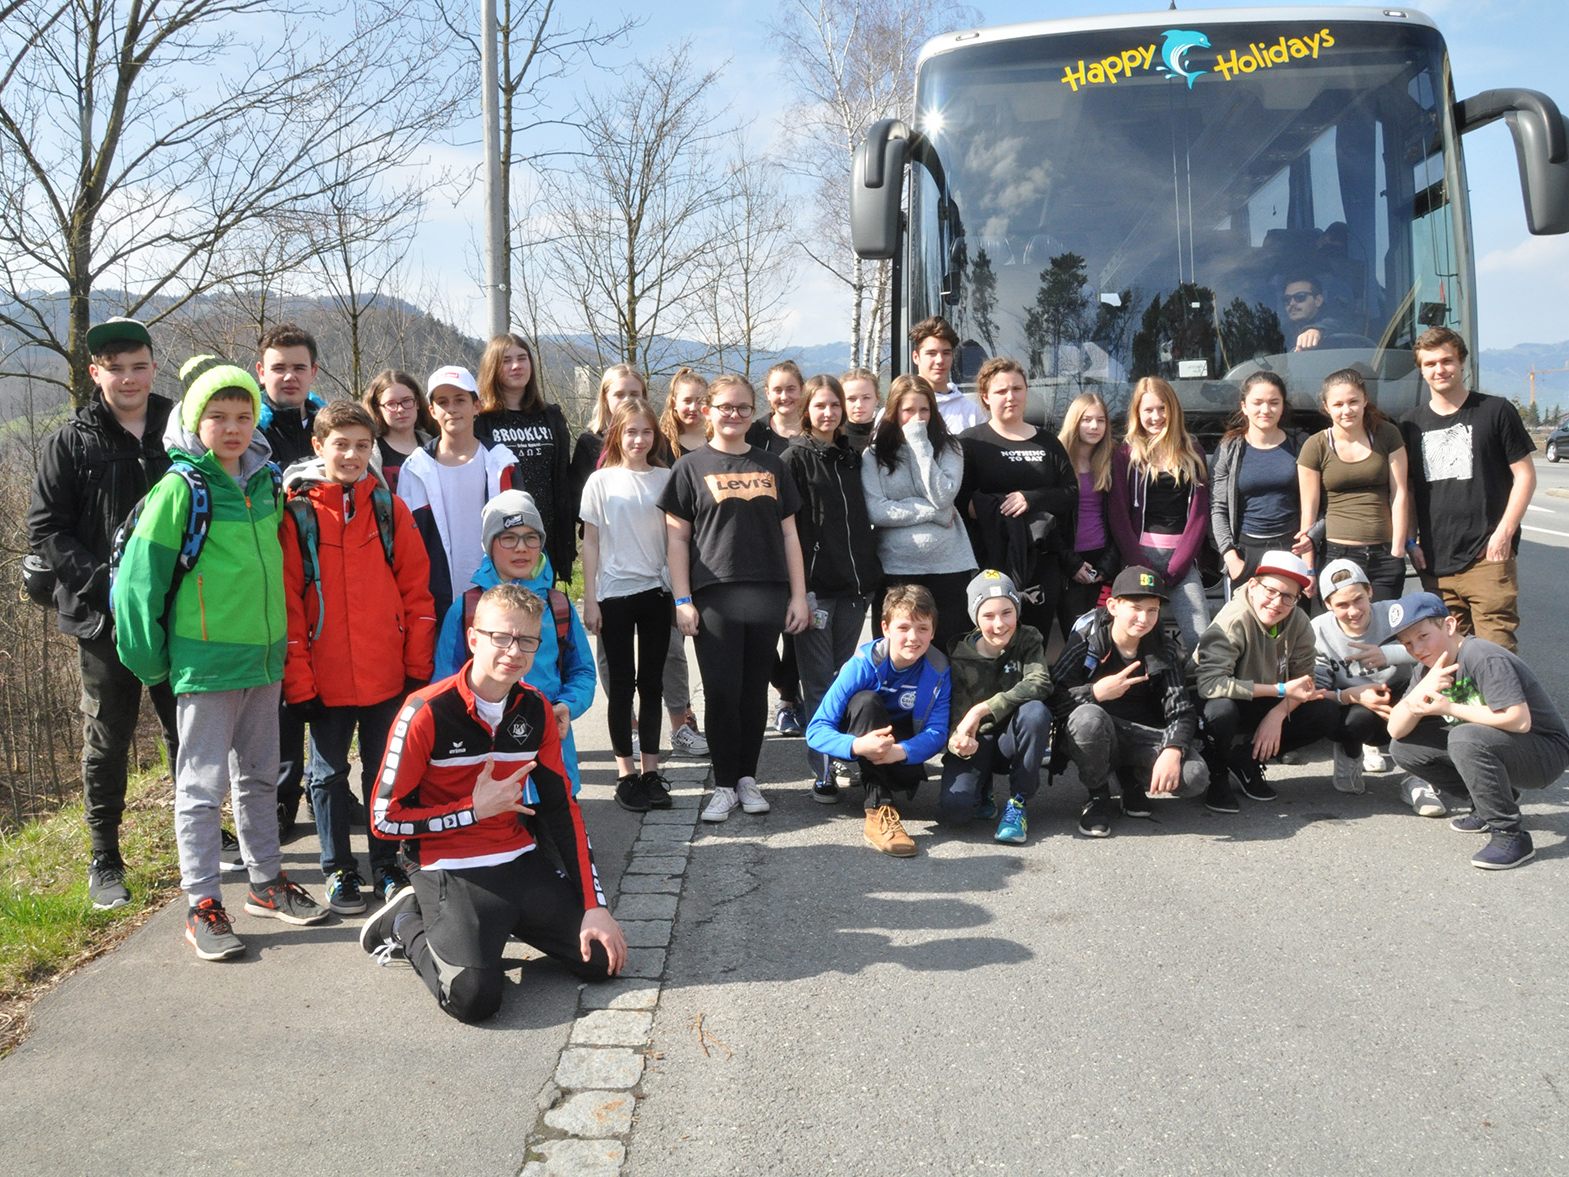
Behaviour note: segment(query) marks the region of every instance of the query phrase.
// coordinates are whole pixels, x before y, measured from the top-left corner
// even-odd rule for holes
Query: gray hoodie
[[[1321,614],[1312,620],[1316,654],[1314,681],[1321,688],[1338,690],[1342,688],[1378,683],[1389,683],[1400,670],[1414,665],[1414,660],[1391,634],[1388,620],[1389,610],[1393,602],[1373,602],[1368,629],[1362,637],[1354,638],[1343,631],[1332,613]],[[1368,670],[1354,657],[1352,644],[1380,646],[1388,665],[1377,670]]]
[[[911,419],[904,427],[905,442],[899,449],[895,468],[888,472],[879,463],[873,446],[862,455],[862,485],[883,571],[887,576],[953,573],[973,570],[977,565],[967,533],[954,506],[962,478],[963,455],[957,443],[935,456],[925,423]]]

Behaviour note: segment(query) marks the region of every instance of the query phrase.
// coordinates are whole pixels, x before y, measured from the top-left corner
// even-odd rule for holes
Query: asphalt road
[[[1030,845],[998,847],[984,828],[949,837],[934,833],[931,786],[907,813],[921,856],[893,861],[863,847],[857,805],[826,808],[809,800],[799,741],[770,740],[762,774],[775,811],[699,831],[683,896],[626,1170],[632,1174],[1177,1173],[1534,1174],[1569,1171],[1569,1002],[1564,995],[1569,817],[1561,787],[1529,798],[1539,860],[1516,872],[1488,875],[1466,865],[1474,841],[1403,808],[1387,775],[1360,798],[1333,793],[1324,763],[1272,771],[1283,797],[1228,818],[1176,801],[1096,842],[1071,833],[1082,796],[1070,774],[1032,807]],[[358,919],[300,930],[238,914],[250,957],[218,967],[191,958],[175,904],[117,950],[72,976],[36,1008],[30,1039],[0,1066],[0,1138],[7,1171],[19,1173],[514,1173],[575,1011],[576,982],[518,947],[501,1015],[486,1027],[462,1027],[441,1015],[410,970],[373,968],[355,945]],[[1569,465],[1545,465],[1523,552],[1526,651],[1557,698],[1569,700],[1561,658],[1569,561]],[[614,806],[601,708],[578,724],[586,768],[584,803],[606,884],[614,893],[637,823]],[[316,887],[315,840],[307,835],[287,847],[290,872]]]
[[[1528,799],[1539,858],[1514,873],[1477,872],[1467,862],[1477,840],[1413,815],[1396,797],[1394,774],[1374,778],[1361,798],[1334,793],[1326,762],[1271,770],[1282,799],[1224,818],[1183,800],[1158,805],[1154,821],[1121,821],[1107,840],[1072,833],[1083,794],[1070,775],[1032,805],[1030,844],[1002,848],[981,827],[952,837],[934,829],[933,785],[906,813],[920,856],[890,860],[863,846],[857,804],[825,808],[809,799],[793,742],[771,741],[765,771],[775,781],[773,813],[701,832],[693,852],[627,1168],[631,1174],[1180,1173],[1534,1174],[1569,1171],[1569,1001],[1565,997],[1569,812],[1561,784]],[[1523,549],[1524,648],[1557,699],[1569,702],[1562,662],[1569,564],[1569,466],[1545,464]]]

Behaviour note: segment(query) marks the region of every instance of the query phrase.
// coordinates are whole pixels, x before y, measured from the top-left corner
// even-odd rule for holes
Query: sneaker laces
[[[93,870],[101,882],[123,884],[126,869],[121,861],[108,859],[94,860]]]
[[[895,810],[890,806],[880,806],[877,811],[879,831],[886,834],[905,833],[902,823]]]
[[[403,948],[393,937],[389,936],[382,943],[372,950],[370,954],[373,961],[378,967],[388,967],[399,957],[404,955]]]
[[[199,923],[206,925],[209,932],[217,935],[232,934],[232,924],[223,907],[214,904],[200,904],[189,909]]]

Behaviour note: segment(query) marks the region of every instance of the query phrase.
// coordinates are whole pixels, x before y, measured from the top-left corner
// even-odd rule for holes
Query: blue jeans
[[[995,728],[978,735],[976,752],[966,759],[945,752],[938,815],[945,822],[962,822],[971,820],[979,797],[989,796],[994,771],[1008,772],[1010,795],[1028,801],[1038,789],[1042,767],[1050,755],[1051,713],[1044,702],[1032,700],[1021,705],[1001,728]]]
[[[349,746],[358,727],[361,761],[361,792],[367,806],[373,799],[374,788],[392,724],[405,698],[401,693],[371,707],[329,707],[323,718],[310,724],[312,757],[321,763],[322,771],[308,782],[321,849],[321,868],[326,875],[339,870],[358,870],[350,843],[350,830],[356,804],[349,787]],[[368,835],[369,861],[372,877],[396,863],[396,843]]]

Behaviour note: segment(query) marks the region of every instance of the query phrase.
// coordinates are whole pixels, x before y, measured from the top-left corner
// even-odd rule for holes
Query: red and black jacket
[[[386,840],[410,840],[417,861],[425,868],[450,870],[496,865],[536,849],[535,835],[523,815],[508,812],[477,819],[473,807],[472,788],[489,760],[500,776],[531,760],[536,764],[528,779],[538,800],[524,799],[536,811],[532,822],[555,843],[566,872],[580,890],[585,910],[606,906],[583,819],[563,769],[557,725],[552,708],[541,692],[520,682],[511,689],[495,732],[477,713],[466,664],[462,670],[409,696],[393,724],[378,778],[371,821],[372,833]]]

